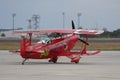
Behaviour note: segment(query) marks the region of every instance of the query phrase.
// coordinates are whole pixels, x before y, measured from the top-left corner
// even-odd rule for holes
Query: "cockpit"
[[[43,38],[42,37],[41,42],[45,44],[51,43],[51,39],[47,37],[48,38]]]
[[[60,39],[62,38],[63,39],[64,36],[62,34],[56,33],[52,33],[46,36],[46,35],[39,36],[41,37],[39,42],[38,43],[48,44],[51,43],[55,43],[59,41],[58,39],[62,40]]]

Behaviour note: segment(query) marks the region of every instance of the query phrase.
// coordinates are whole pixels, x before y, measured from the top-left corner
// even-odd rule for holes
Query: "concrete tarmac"
[[[71,63],[69,59],[65,57],[61,57],[58,59],[58,63],[54,64],[55,63],[50,63],[49,64],[48,59],[42,60],[35,60],[29,59],[31,60],[26,61],[25,65],[21,65],[21,63],[23,59],[18,55],[10,53],[11,52],[1,50],[0,53],[0,80],[120,80],[120,51],[103,51],[99,54],[94,56],[83,56],[79,64]]]

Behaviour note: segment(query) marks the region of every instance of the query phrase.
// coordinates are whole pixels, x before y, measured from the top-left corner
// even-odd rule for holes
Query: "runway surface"
[[[54,64],[52,63],[48,63],[47,61],[49,60],[29,60],[24,64],[26,65],[21,65],[22,60],[23,60],[19,55],[13,54],[7,51],[2,51],[1,49],[0,54],[0,80],[120,80],[120,51],[103,51],[99,54],[94,56],[83,56],[79,64],[71,63],[69,58],[64,57],[60,57],[58,61],[58,63]]]

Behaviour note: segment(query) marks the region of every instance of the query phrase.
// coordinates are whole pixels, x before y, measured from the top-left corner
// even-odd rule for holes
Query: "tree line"
[[[91,35],[88,37],[95,38],[120,38],[120,29],[119,29],[112,31],[108,31],[107,29],[103,29],[104,31],[105,32],[99,35]]]

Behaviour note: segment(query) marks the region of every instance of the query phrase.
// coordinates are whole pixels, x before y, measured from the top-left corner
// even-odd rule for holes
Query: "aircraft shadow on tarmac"
[[[105,63],[94,63],[94,62],[80,62],[77,64],[76,63],[71,63],[71,62],[57,62],[57,63],[49,63],[49,62],[27,62],[24,65],[106,65]],[[3,64],[3,65],[22,65],[22,63],[21,62],[8,62]],[[108,64],[107,65],[108,65]]]

